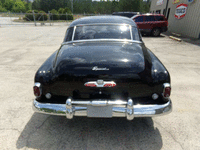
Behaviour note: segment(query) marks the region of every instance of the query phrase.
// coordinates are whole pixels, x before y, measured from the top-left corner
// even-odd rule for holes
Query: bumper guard
[[[69,119],[72,119],[74,115],[75,116],[79,116],[98,117],[108,118],[115,117],[125,117],[129,120],[133,120],[135,116],[136,117],[150,117],[164,115],[170,113],[172,110],[172,104],[170,98],[167,103],[159,105],[160,104],[148,105],[134,105],[132,99],[128,99],[128,101],[118,100],[112,101],[114,100],[104,100],[82,101],[78,101],[80,100],[73,101],[72,97],[66,100],[66,104],[59,104],[43,103],[39,102],[35,99],[33,103],[33,110],[36,112],[48,114],[53,115],[58,115],[65,116]]]

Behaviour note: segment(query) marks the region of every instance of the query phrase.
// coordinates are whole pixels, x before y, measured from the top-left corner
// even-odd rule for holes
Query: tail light
[[[96,84],[92,83],[86,83],[85,86],[90,87],[96,87]]]
[[[41,84],[37,82],[37,84],[36,82],[33,88],[34,94],[36,97],[40,97],[42,93],[41,86]]]
[[[105,86],[103,87],[113,87],[117,85],[114,83],[107,83],[103,85]]]
[[[164,98],[166,98],[170,97],[171,91],[171,87],[169,83],[164,83],[163,86],[164,86],[163,93]]]

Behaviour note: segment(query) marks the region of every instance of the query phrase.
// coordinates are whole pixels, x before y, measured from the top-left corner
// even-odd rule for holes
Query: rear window
[[[135,20],[133,21],[138,22],[143,22],[143,16],[139,16],[133,19]]]
[[[131,39],[131,35],[129,26],[127,25],[86,25],[84,26],[77,26],[75,32],[74,40],[94,39]]]
[[[155,16],[156,21],[164,21],[164,19],[165,21],[164,16]]]
[[[132,34],[133,40],[141,41],[140,33],[139,32],[137,28],[136,27],[132,27]]]
[[[145,21],[147,22],[151,21],[155,21],[155,16],[145,16]]]
[[[72,27],[73,28],[69,28],[66,32],[65,39],[64,40],[65,42],[73,40],[72,39],[72,37],[74,28]]]

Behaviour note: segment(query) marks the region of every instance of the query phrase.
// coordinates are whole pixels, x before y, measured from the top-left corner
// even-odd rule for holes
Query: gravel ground
[[[11,150],[18,149],[46,149],[50,150],[61,149],[116,149],[169,150],[196,150],[200,149],[200,103],[199,99],[200,95],[200,46],[184,42],[180,42],[174,41],[163,35],[157,38],[149,37],[143,37],[146,46],[154,52],[170,72],[172,84],[172,93],[171,97],[173,104],[173,112],[166,116],[151,118],[135,118],[132,122],[128,121],[124,118],[102,119],[93,119],[76,117],[72,120],[68,120],[64,117],[56,116],[51,116],[42,114],[34,113],[32,109],[32,102],[34,98],[32,88],[35,73],[40,66],[54,51],[58,49],[63,39],[67,26],[52,26],[40,27],[29,26],[21,27],[0,27],[0,104],[0,149],[7,149]]]

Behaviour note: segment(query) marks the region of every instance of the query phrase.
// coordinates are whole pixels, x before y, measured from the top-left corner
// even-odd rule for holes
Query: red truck
[[[136,15],[131,18],[137,25],[139,29],[142,34],[150,34],[155,37],[160,36],[160,33],[165,32],[168,30],[168,22],[164,15],[158,14],[142,14],[140,15]]]

